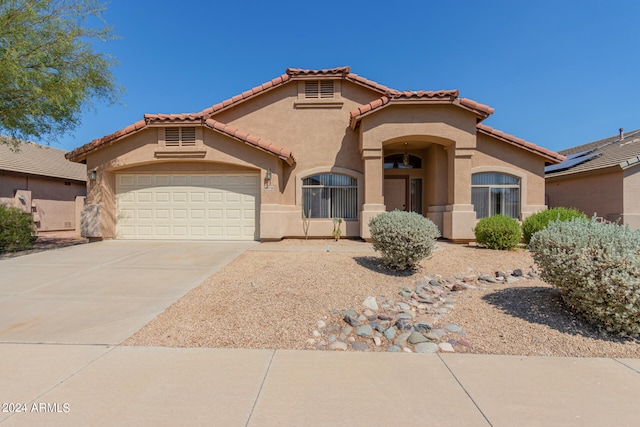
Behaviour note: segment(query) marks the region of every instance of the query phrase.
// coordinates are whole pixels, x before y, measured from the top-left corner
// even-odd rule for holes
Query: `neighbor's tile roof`
[[[624,169],[640,162],[640,129],[625,133],[621,140],[619,134],[614,136],[595,141],[560,151],[560,153],[569,156],[569,155],[584,152],[590,152],[585,158],[592,154],[598,155],[584,162],[563,170],[554,171],[544,174],[547,178],[552,177],[575,174],[575,173],[608,168],[615,166]]]
[[[66,151],[49,146],[44,146],[29,142],[21,142],[18,146],[18,151],[14,151],[11,144],[4,143],[0,140],[0,170],[9,171],[19,173],[79,181],[86,181],[86,165],[70,162],[65,157]]]
[[[554,163],[562,162],[565,158],[565,156],[537,145],[515,136],[501,131],[480,123],[476,125],[477,130],[480,132],[529,151],[542,156]]]

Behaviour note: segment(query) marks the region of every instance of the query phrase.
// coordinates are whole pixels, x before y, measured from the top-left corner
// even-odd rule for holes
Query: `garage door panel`
[[[203,175],[172,174],[160,175],[145,175],[123,174],[116,176],[117,210],[118,208],[117,237],[124,239],[170,239],[253,240],[257,238],[257,217],[256,212],[259,206],[259,176],[255,174]]]
[[[203,187],[206,186],[206,177],[202,176],[200,176],[194,175],[196,176],[191,176],[189,180],[190,185],[195,186],[199,186]]]
[[[141,203],[149,204],[153,202],[153,194],[149,192],[145,191],[143,191],[137,193],[137,198],[136,202],[140,204]]]
[[[154,181],[156,186],[167,186],[171,185],[171,176],[161,175],[156,175]]]
[[[187,198],[187,193],[184,191],[180,191],[176,192],[172,192],[172,199],[173,203],[186,203],[188,199]]]
[[[166,191],[158,191],[154,193],[155,199],[155,203],[166,203],[170,202],[170,193]]]

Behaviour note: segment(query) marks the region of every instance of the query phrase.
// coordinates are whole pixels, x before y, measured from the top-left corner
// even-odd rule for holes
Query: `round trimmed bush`
[[[396,211],[382,213],[372,218],[369,222],[369,227],[374,249],[381,253],[385,265],[390,268],[400,270],[415,268],[420,261],[432,253],[435,245],[435,241],[440,235],[438,228],[433,222],[417,213],[394,210]]]
[[[558,288],[565,303],[590,323],[603,330],[623,335],[636,336],[640,335],[640,230],[633,231],[627,227],[612,223],[599,223],[595,219],[575,218],[569,221],[552,221],[547,228],[536,233],[532,237],[529,247],[535,261],[540,269],[542,279]]]
[[[521,238],[521,231],[519,222],[513,218],[502,215],[494,215],[494,216],[483,218],[478,222],[474,230],[477,243],[490,249],[503,250],[514,250],[518,245]]]
[[[572,208],[557,207],[539,212],[526,218],[522,225],[522,231],[524,240],[527,245],[530,241],[533,234],[546,228],[551,221],[567,221],[576,218],[588,218],[585,214],[576,209]]]
[[[0,205],[0,252],[9,252],[24,249],[30,247],[36,239],[36,228],[31,215],[22,211],[17,208]]]

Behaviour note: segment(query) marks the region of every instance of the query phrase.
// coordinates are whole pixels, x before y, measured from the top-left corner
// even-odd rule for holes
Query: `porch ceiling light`
[[[403,165],[405,166],[409,166],[409,155],[407,149],[408,151],[408,143],[404,143],[405,150],[403,156]]]

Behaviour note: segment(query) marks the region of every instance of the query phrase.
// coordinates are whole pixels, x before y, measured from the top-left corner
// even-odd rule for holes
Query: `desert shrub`
[[[545,229],[550,222],[558,220],[561,221],[566,221],[575,218],[588,218],[585,214],[576,209],[570,208],[558,207],[539,212],[530,216],[523,221],[522,228],[523,236],[525,243],[529,244],[532,235],[536,232]]]
[[[516,248],[520,241],[521,237],[520,225],[517,220],[503,215],[494,215],[494,216],[483,218],[478,222],[474,230],[477,243],[490,249],[505,250],[512,250]]]
[[[593,219],[575,218],[569,221],[552,221],[547,228],[533,235],[530,244],[530,249],[534,259],[541,270],[541,278],[560,289],[562,297],[566,304],[582,316],[590,323],[603,330],[624,335],[636,336],[640,334],[640,231],[633,231],[627,227],[612,223],[600,223]]]
[[[31,215],[13,207],[7,207],[0,204],[0,252],[8,252],[22,249],[30,247],[36,239],[36,229]]]
[[[431,254],[435,245],[435,241],[440,235],[438,228],[433,222],[419,214],[395,210],[391,212],[381,213],[369,221],[369,226],[374,249],[381,253],[385,265],[393,269],[404,270],[415,267],[423,259]]]

